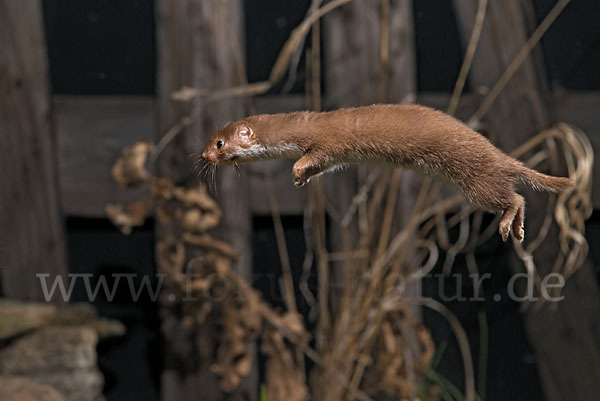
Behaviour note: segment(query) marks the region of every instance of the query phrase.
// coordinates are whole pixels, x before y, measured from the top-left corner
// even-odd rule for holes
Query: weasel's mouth
[[[215,165],[227,165],[232,164],[237,160],[239,156],[235,155],[233,156],[229,156],[225,158],[224,158],[204,159],[209,163]]]

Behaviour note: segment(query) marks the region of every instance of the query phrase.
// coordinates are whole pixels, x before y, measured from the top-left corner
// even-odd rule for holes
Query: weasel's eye
[[[219,140],[218,142],[217,140],[216,147],[218,149],[222,148],[222,147],[224,144],[225,143],[221,140]]]

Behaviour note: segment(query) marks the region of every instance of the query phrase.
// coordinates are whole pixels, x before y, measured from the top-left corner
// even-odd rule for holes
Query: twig
[[[323,16],[335,9],[350,2],[351,0],[333,0],[313,12],[308,14],[306,18],[293,30],[289,38],[283,46],[273,67],[269,76],[269,82],[274,83],[278,82],[283,76],[291,59],[295,49],[301,44],[313,24]]]
[[[467,49],[450,101],[447,111],[448,114],[452,115],[456,112],[468,73],[470,69],[474,56],[479,40],[485,17],[487,6],[487,0],[479,0],[478,9],[476,14],[475,21]]]
[[[283,292],[286,302],[286,306],[289,311],[296,313],[297,311],[290,260],[285,239],[285,235],[280,215],[276,192],[270,170],[267,168],[264,173],[266,187],[276,236],[276,240],[281,263],[283,278]]]
[[[311,87],[310,94],[311,92],[311,109],[314,111],[321,111],[321,70],[320,27],[320,23],[318,19],[312,26],[312,45],[310,55],[311,53],[311,77],[310,81]],[[320,2],[320,0],[314,0],[313,4],[317,9]]]
[[[394,210],[395,212],[398,190],[402,173],[402,169],[396,168],[393,173],[388,193],[384,215],[382,220],[383,222],[379,238],[378,249],[377,247],[376,256],[378,257],[382,254],[388,244],[393,220]]]
[[[379,89],[379,102],[384,104],[387,100],[387,90],[389,78],[389,52],[390,30],[389,26],[390,24],[390,0],[381,0],[381,17],[380,22],[381,26],[380,37],[380,66]]]
[[[475,382],[472,356],[467,336],[459,321],[456,317],[446,306],[432,299],[426,299],[419,302],[423,305],[439,313],[447,319],[454,333],[459,346],[464,367],[465,379],[465,401],[475,401]]]
[[[381,169],[374,169],[369,175],[365,183],[361,187],[358,192],[353,198],[349,207],[348,207],[344,216],[341,220],[341,226],[346,227],[350,224],[351,220],[356,212],[359,204],[364,201],[367,197],[369,191],[378,178],[381,172]]]
[[[483,101],[479,108],[469,120],[468,125],[473,126],[480,121],[489,109],[506,85],[517,71],[547,30],[561,13],[563,9],[567,6],[570,0],[559,0],[539,25],[514,58]]]

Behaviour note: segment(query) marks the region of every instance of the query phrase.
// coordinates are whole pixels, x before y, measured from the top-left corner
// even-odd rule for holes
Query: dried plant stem
[[[366,181],[360,188],[356,195],[353,198],[343,217],[340,222],[342,227],[346,228],[351,222],[358,208],[359,204],[363,203],[367,198],[370,190],[380,176],[381,174],[381,169],[374,169],[369,175]]]
[[[313,24],[326,14],[339,7],[348,3],[353,0],[334,0],[312,12],[310,12],[307,16],[293,31],[280,52],[269,77],[269,82],[274,83],[279,82],[285,73],[295,49],[303,42],[306,35]]]
[[[456,112],[462,93],[474,56],[479,40],[485,17],[487,6],[487,0],[479,0],[478,9],[476,14],[475,21],[467,49],[450,101],[447,111],[448,114],[452,115]]]
[[[316,259],[318,294],[318,313],[317,326],[315,332],[317,347],[320,350],[327,346],[327,342],[331,319],[329,311],[329,294],[330,280],[328,256],[326,245],[326,218],[324,192],[322,188],[322,182],[320,179],[309,187],[311,200],[315,206],[313,209],[316,213],[313,221],[313,235]]]
[[[521,48],[484,100],[478,109],[469,120],[469,125],[473,126],[482,119],[503,89],[513,76],[548,29],[571,0],[559,0],[535,30],[530,37]]]
[[[387,90],[389,78],[389,58],[390,24],[390,0],[381,0],[381,17],[380,22],[381,27],[380,36],[380,66],[379,89],[379,102],[384,104],[387,100]]]
[[[402,169],[396,168],[394,171],[392,176],[387,198],[384,216],[382,220],[382,225],[377,250],[375,255],[378,257],[382,255],[389,241],[393,219],[394,212],[396,207],[397,196],[402,173]]]
[[[311,107],[313,111],[321,111],[321,63],[320,56],[321,58],[320,43],[320,23],[317,19],[312,26],[312,38],[311,59]]]
[[[459,321],[453,313],[444,305],[432,299],[427,299],[419,302],[423,305],[439,313],[447,319],[454,333],[459,346],[463,363],[465,374],[465,401],[475,401],[475,382],[473,365],[472,360],[472,356],[467,336]]]
[[[281,219],[275,188],[270,170],[267,168],[264,172],[265,180],[271,213],[274,225],[277,245],[281,263],[283,279],[282,292],[284,296],[287,309],[293,313],[297,313],[296,302],[290,260],[285,239],[285,235]]]

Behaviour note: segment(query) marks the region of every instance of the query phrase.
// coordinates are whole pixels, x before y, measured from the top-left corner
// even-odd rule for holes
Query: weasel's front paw
[[[293,173],[292,171],[294,185],[297,187],[301,187],[305,185],[309,182],[309,178],[303,169],[299,168],[294,168]]]
[[[309,179],[299,178],[298,179],[294,179],[294,185],[297,187],[301,187],[305,185],[309,182]]]

